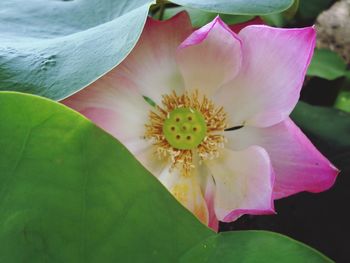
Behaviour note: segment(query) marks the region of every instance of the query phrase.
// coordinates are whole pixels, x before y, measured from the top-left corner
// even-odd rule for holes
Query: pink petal
[[[270,214],[274,212],[273,201],[272,197],[274,176],[269,157],[266,151],[262,147],[254,146],[242,151],[233,151],[224,149],[218,159],[211,160],[206,162],[215,180],[216,187],[214,201],[214,207],[217,218],[221,221],[228,222],[233,221],[244,214]]]
[[[319,192],[326,190],[334,184],[336,177],[339,171],[317,150],[297,126],[288,117],[288,119],[271,127],[265,128],[245,127],[235,131],[226,132],[226,136],[228,140],[228,147],[234,150],[241,150],[253,145],[258,145],[266,149],[271,159],[272,165],[276,175],[274,190],[274,198],[282,198],[302,191]]]
[[[313,53],[315,42],[316,33],[313,27],[297,29],[284,29],[268,27],[268,26],[257,25],[246,27],[240,31],[239,36],[242,40],[243,58],[241,71],[235,79],[222,88],[215,98],[217,102],[224,106],[226,111],[229,115],[229,124],[232,126],[244,124],[252,126],[265,127],[273,125],[287,118],[297,102],[299,97],[306,70],[308,66]]]
[[[119,78],[126,78],[130,80],[134,86],[138,89],[141,94],[150,98],[158,104],[160,104],[162,94],[168,94],[173,90],[182,92],[184,88],[183,80],[176,63],[176,49],[183,40],[192,33],[192,27],[187,12],[182,12],[168,20],[163,21],[159,21],[148,18],[141,36],[136,46],[125,60],[113,70],[115,73],[115,82],[119,82]]]
[[[254,19],[241,23],[232,25],[229,25],[229,28],[234,32],[238,34],[242,29],[250,25],[261,25],[265,24],[263,20],[259,17],[255,17]]]
[[[241,61],[241,43],[237,35],[230,30],[218,16],[210,23],[192,33],[179,47],[177,51],[177,61],[181,72],[185,82],[185,87],[190,90],[199,89],[207,95],[210,95],[223,84],[233,79],[240,69]]]
[[[84,89],[62,101],[62,103],[81,113],[91,120],[100,127],[118,139],[134,154],[142,150],[150,144],[142,138],[145,132],[144,124],[152,107],[145,101],[141,95],[130,86],[128,81],[113,82],[115,79],[111,73],[109,73],[103,77]]]

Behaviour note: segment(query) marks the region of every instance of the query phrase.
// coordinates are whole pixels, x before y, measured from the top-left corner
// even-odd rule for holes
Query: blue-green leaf
[[[235,15],[221,14],[210,12],[204,11],[197,9],[186,7],[176,7],[174,8],[169,8],[165,10],[164,15],[164,19],[168,19],[175,15],[176,14],[182,11],[186,11],[189,14],[192,24],[193,27],[197,28],[201,27],[210,22],[219,14],[221,18],[224,22],[229,25],[246,22],[254,18],[254,16],[250,15]]]
[[[0,90],[18,91],[41,95],[56,100],[64,98],[76,92],[113,68],[125,58],[134,46],[139,37],[145,22],[151,0],[100,0],[78,1],[16,0],[0,0]]]
[[[228,14],[254,15],[261,15],[280,12],[285,10],[289,8],[293,4],[294,0],[199,0],[172,0],[172,2],[188,7],[201,9],[207,11]]]

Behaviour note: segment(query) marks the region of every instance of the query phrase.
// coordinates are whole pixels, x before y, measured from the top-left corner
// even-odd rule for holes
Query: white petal
[[[244,214],[263,214],[274,213],[272,195],[274,177],[269,157],[265,150],[260,147],[254,146],[242,151],[234,151],[223,149],[219,158],[206,162],[215,180],[216,188],[215,193],[214,206],[217,217],[220,221],[229,222],[234,220]]]
[[[203,224],[208,225],[209,219],[208,210],[207,206],[202,190],[200,186],[200,179],[196,170],[192,175],[184,176],[177,168],[171,171],[169,170],[170,166],[167,166],[162,172],[158,178],[174,196],[179,202],[196,216]]]

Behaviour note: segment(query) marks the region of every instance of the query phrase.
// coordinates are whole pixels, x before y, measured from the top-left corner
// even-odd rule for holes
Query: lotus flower
[[[311,27],[294,29],[282,29],[259,25],[249,25],[236,34],[218,17],[200,29],[194,30],[186,13],[181,13],[169,20],[160,22],[149,18],[137,45],[121,64],[81,91],[64,100],[63,103],[83,114],[122,142],[147,169],[162,182],[176,198],[202,222],[217,230],[219,221],[230,222],[245,214],[265,214],[274,213],[273,200],[303,191],[316,192],[324,191],[333,185],[338,171],[312,144],[289,117],[298,100],[306,71],[313,53],[315,41],[315,29]]]

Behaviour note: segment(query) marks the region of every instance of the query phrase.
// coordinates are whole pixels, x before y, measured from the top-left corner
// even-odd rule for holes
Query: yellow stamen
[[[198,154],[200,160],[204,160],[217,158],[219,154],[219,149],[223,147],[225,140],[223,133],[227,127],[226,122],[226,114],[224,111],[223,107],[216,107],[205,95],[200,98],[198,90],[191,93],[186,92],[180,96],[174,91],[168,95],[163,95],[162,103],[162,107],[156,105],[156,111],[150,111],[149,118],[149,123],[144,126],[146,126],[145,139],[152,139],[156,148],[156,153],[161,159],[170,157],[172,164],[172,169],[179,168],[182,170],[182,174],[186,176],[190,175],[190,171],[194,168],[193,161],[193,154]],[[163,130],[164,123],[169,117],[173,111],[180,108],[185,108],[189,109],[193,112],[197,112],[203,116],[206,126],[206,134],[199,145],[192,149],[188,149],[184,146],[183,149],[178,149],[172,146],[167,140]]]

